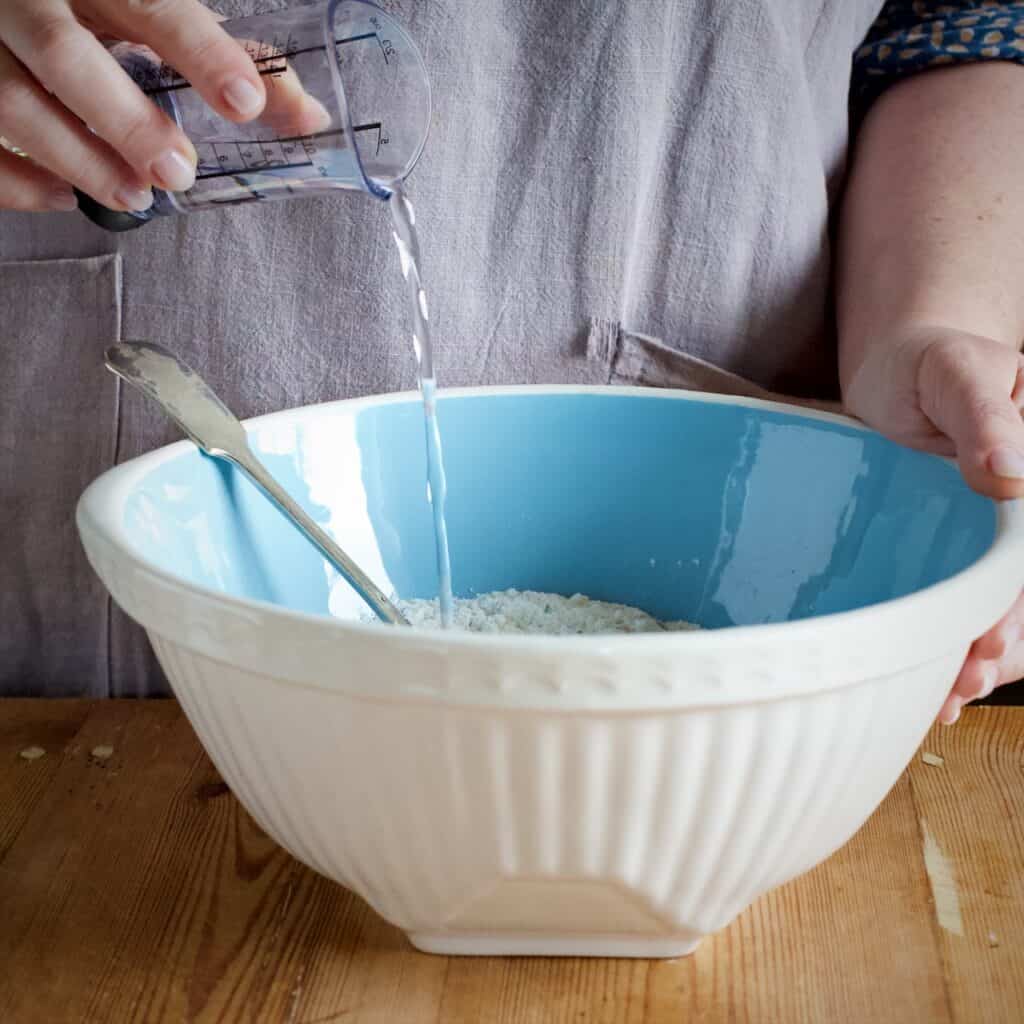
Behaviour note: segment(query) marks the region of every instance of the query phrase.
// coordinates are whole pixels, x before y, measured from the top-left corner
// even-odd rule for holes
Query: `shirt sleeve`
[[[1024,63],[1024,0],[1001,2],[994,0],[962,0],[956,3],[939,3],[934,0],[889,0],[861,46],[854,55],[851,97],[854,104],[862,109],[902,76],[941,66],[990,60],[1006,60]]]

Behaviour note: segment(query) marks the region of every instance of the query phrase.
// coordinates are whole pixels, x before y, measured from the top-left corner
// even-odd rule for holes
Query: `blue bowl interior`
[[[663,619],[689,619],[709,628],[799,619],[862,607],[913,592],[955,574],[977,560],[994,542],[995,506],[967,490],[952,465],[901,448],[874,434],[781,412],[714,403],[613,394],[510,394],[442,397],[437,405],[449,481],[448,517],[455,591],[460,597],[512,587],[588,596],[636,605]],[[412,399],[348,412],[341,406],[252,426],[252,445],[274,475],[381,585],[404,598],[436,596],[437,578],[432,519],[426,493],[423,412]],[[170,572],[221,591],[309,612],[363,617],[366,606],[238,471],[190,450],[150,471],[131,493],[124,513],[138,553]]]

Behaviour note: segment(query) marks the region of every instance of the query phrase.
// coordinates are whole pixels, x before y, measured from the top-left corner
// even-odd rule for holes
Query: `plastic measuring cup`
[[[196,148],[198,163],[195,186],[182,194],[154,190],[154,206],[142,213],[115,212],[79,193],[80,209],[107,230],[130,230],[156,217],[262,200],[356,190],[387,199],[392,185],[408,175],[422,152],[430,124],[430,87],[422,57],[404,30],[377,6],[365,0],[328,0],[322,2],[224,22],[222,27],[245,47],[258,69],[267,89],[267,104],[260,119],[240,125],[220,117],[176,71],[145,46],[118,42],[110,50],[140,88],[177,123]]]

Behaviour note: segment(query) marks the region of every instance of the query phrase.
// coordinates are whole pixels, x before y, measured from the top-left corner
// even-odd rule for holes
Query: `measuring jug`
[[[267,104],[259,119],[240,125],[218,116],[176,71],[145,46],[118,42],[110,51],[137,84],[189,136],[198,154],[196,182],[186,193],[170,193],[155,189],[153,207],[141,213],[116,212],[79,193],[80,210],[101,227],[116,231],[131,230],[156,217],[268,199],[356,190],[387,199],[392,185],[408,175],[422,152],[430,121],[430,90],[423,59],[409,37],[393,19],[367,0],[329,0],[319,3],[224,22],[222,27],[248,50],[266,86]]]

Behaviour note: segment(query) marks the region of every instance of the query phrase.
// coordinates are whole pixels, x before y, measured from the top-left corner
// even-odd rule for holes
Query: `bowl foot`
[[[427,953],[455,956],[545,956],[668,959],[683,957],[693,953],[702,938],[691,934],[657,937],[622,934],[563,934],[503,932],[461,932],[408,932],[408,939],[416,949]]]

